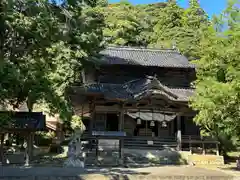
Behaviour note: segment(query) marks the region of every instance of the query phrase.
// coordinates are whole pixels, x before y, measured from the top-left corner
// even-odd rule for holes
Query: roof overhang
[[[90,96],[101,96],[106,100],[129,101],[137,101],[142,100],[148,98],[162,98],[174,102],[183,102],[187,103],[191,95],[193,95],[194,89],[184,88],[170,88],[164,85],[155,77],[147,76],[147,78],[139,79],[122,84],[97,83],[93,84],[86,84],[82,86],[76,86],[72,87],[71,93],[76,95],[82,98]]]
[[[141,111],[137,112],[127,112],[127,115],[135,119],[139,119],[138,118],[142,120],[149,121],[156,121],[161,122],[166,121],[168,122],[174,120],[176,116],[176,113],[169,113],[153,112],[146,112]]]

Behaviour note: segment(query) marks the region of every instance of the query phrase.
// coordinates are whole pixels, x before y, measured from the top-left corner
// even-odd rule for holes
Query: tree
[[[0,100],[10,103],[17,107],[23,102],[27,102],[30,112],[34,104],[43,101],[48,104],[50,109],[63,115],[71,114],[71,109],[64,94],[66,87],[70,85],[79,74],[80,69],[89,56],[94,56],[102,49],[102,28],[104,25],[103,17],[99,10],[97,0],[91,1],[71,0],[62,1],[60,5],[46,0],[33,1],[29,0],[23,1],[17,0],[1,1],[0,6],[0,20],[1,26],[0,43],[0,60],[1,64],[0,73],[0,86],[3,90],[0,94]]]
[[[189,8],[186,9],[183,14],[182,18],[183,32],[181,40],[179,43],[181,44],[180,47],[183,47],[182,52],[190,59],[199,59],[199,45],[202,35],[206,30],[209,24],[208,16],[200,6],[198,0],[189,0]]]
[[[236,2],[230,2],[227,8],[219,18],[215,17],[213,22],[204,36],[200,45],[201,55],[201,59],[196,62],[198,66],[197,77],[195,84],[196,88],[196,92],[191,101],[191,105],[194,110],[198,111],[198,113],[194,120],[202,129],[202,133],[216,137],[222,142],[222,137],[236,140],[240,133],[240,65],[240,60],[239,62],[240,52],[238,46],[240,38],[240,12]]]
[[[122,1],[122,2],[114,4],[110,4],[109,6],[104,8],[105,14],[106,27],[104,29],[104,36],[107,42],[111,45],[132,46],[143,46],[146,44],[145,40],[141,34],[148,26],[145,22],[147,21],[146,16],[144,11],[139,11],[136,7],[131,4],[127,2]],[[142,19],[138,18],[141,17]]]
[[[177,37],[180,32],[181,34],[181,29],[182,25],[181,20],[183,13],[183,9],[178,6],[176,2],[177,1],[168,1],[167,6],[163,8],[159,15],[159,18],[156,24],[153,28],[154,32],[151,46],[163,48],[172,48],[177,42]]]
[[[182,19],[183,20],[183,24],[185,27],[189,27],[189,28],[197,30],[198,29],[202,27],[202,26],[206,26],[207,23],[208,25],[208,19],[207,15],[202,8],[201,8],[199,3],[198,0],[189,0],[189,8],[187,8],[184,12]]]
[[[125,1],[107,6],[103,8],[105,16],[106,26],[104,29],[104,36],[107,42],[112,45],[135,46],[141,46],[159,48],[172,48],[174,47],[190,59],[199,59],[199,45],[202,34],[205,31],[209,24],[208,18],[206,14],[200,6],[197,0],[191,0],[189,3],[189,8],[185,9],[178,6],[176,0],[170,0],[166,2],[144,5],[137,5],[135,6]]]

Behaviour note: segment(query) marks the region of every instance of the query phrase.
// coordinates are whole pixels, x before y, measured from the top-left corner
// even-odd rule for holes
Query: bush
[[[50,132],[36,132],[35,139],[35,144],[39,146],[48,146],[53,143],[52,142],[52,141],[55,136],[55,133],[53,132],[48,131]]]

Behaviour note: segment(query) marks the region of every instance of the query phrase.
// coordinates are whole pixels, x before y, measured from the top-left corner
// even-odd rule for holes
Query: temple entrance
[[[158,122],[154,121],[145,121],[137,122],[140,120],[135,120],[136,122],[136,126],[134,130],[134,136],[142,136],[157,137],[158,135]]]
[[[108,115],[107,113],[106,122],[106,130],[109,131],[116,131],[120,130],[117,128],[119,128],[118,123],[119,125],[119,120],[118,115],[113,113],[109,113]]]

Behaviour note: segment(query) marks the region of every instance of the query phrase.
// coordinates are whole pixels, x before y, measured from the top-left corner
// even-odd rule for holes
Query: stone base
[[[189,164],[200,165],[224,165],[224,160],[223,156],[211,155],[203,155],[193,154],[188,156],[188,162]]]

